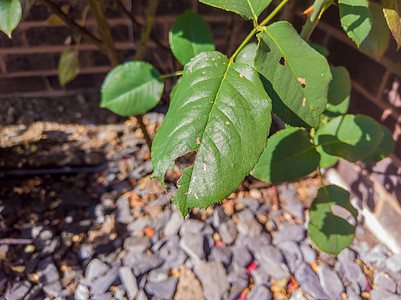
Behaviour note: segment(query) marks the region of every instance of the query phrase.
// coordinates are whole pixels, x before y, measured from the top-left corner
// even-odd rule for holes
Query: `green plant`
[[[120,65],[107,24],[101,9],[102,1],[88,0],[89,7],[98,23],[101,41],[87,33],[49,0],[44,0],[63,21],[91,40],[107,53],[114,68],[107,77],[102,88],[102,105],[123,116],[143,114],[157,104],[163,90],[163,79],[174,76],[181,76],[171,94],[171,105],[163,123],[155,137],[151,151],[155,177],[164,185],[164,177],[167,170],[173,167],[175,159],[189,152],[197,152],[193,166],[183,169],[173,201],[184,217],[192,207],[204,208],[221,201],[236,190],[248,173],[261,180],[274,184],[295,180],[316,171],[321,176],[321,169],[333,166],[340,157],[355,162],[374,163],[391,154],[395,145],[391,134],[386,128],[367,116],[347,114],[351,89],[349,74],[344,67],[330,67],[325,56],[328,51],[320,46],[309,44],[309,38],[325,10],[334,4],[339,8],[341,26],[363,52],[380,57],[386,49],[390,33],[383,24],[387,23],[399,46],[401,37],[401,0],[382,0],[382,6],[366,0],[315,0],[307,20],[300,35],[289,23],[281,21],[269,24],[289,1],[236,0],[199,0],[203,3],[236,13],[253,22],[253,29],[230,58],[215,50],[211,30],[198,14],[187,12],[177,18],[169,34],[171,50],[179,62],[185,65],[183,71],[162,75],[152,66],[144,62],[134,61]],[[350,203],[349,193],[338,186],[326,186],[322,179],[322,185],[310,208],[309,235],[319,248],[330,253],[337,254],[351,243],[354,237],[357,212]],[[7,22],[0,23],[0,28],[10,35],[21,13],[17,0],[0,0],[0,13],[7,15]],[[134,60],[139,60],[143,57],[158,2],[153,0],[149,4],[141,40]],[[269,137],[272,111],[286,123],[286,127]],[[350,223],[333,213],[332,206],[341,206],[354,221]],[[258,15],[272,6],[271,13],[259,23]],[[259,44],[249,43],[255,35]],[[67,65],[74,65],[74,59],[69,59]]]

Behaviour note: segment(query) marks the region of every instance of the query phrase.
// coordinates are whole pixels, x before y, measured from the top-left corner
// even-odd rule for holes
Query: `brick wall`
[[[84,39],[78,48],[80,52],[81,72],[77,79],[70,83],[64,88],[59,85],[57,75],[58,60],[62,51],[68,47],[64,44],[71,32],[63,26],[51,26],[44,21],[51,15],[47,8],[39,0],[28,17],[13,33],[13,39],[9,40],[4,34],[0,33],[0,98],[8,98],[51,97],[73,95],[90,91],[98,91],[105,76],[110,69],[107,57]],[[352,98],[350,111],[367,114],[386,125],[393,133],[397,143],[394,160],[401,163],[401,52],[397,52],[393,39],[386,53],[381,59],[374,59],[360,53],[343,32],[338,23],[338,10],[333,6],[324,16],[323,20],[312,36],[312,40],[321,43],[330,50],[329,62],[334,65],[345,65],[350,72],[353,82]],[[234,45],[228,43],[230,28],[234,27],[236,39],[233,44],[240,42],[250,29],[248,23],[236,22],[239,18],[223,11],[199,4],[199,11],[212,27],[218,51],[231,52]],[[122,61],[131,59],[135,52],[135,42],[140,36],[140,28],[133,27],[134,43],[130,38],[130,22],[117,11],[108,9],[107,13],[118,52]],[[165,47],[168,47],[168,31],[176,15],[198,4],[196,0],[162,0],[160,4],[154,26],[153,33]],[[181,68],[172,55],[170,51],[157,46],[154,42],[150,42],[145,59],[157,66],[161,73],[169,73]],[[141,0],[133,0],[133,6],[139,20],[147,1]],[[300,29],[301,19],[299,12],[310,3],[296,3],[301,6],[297,12],[296,27]],[[95,35],[95,21],[89,16],[85,26]],[[82,6],[70,9],[70,15],[79,20]],[[58,0],[59,5],[66,4],[70,1]],[[76,2],[84,5],[86,1]]]

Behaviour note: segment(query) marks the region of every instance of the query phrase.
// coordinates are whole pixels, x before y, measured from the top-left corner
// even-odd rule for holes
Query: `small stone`
[[[189,234],[185,234],[181,239],[179,244],[182,249],[186,252],[186,254],[196,261],[198,261],[205,258],[204,245],[204,237],[200,235]]]
[[[230,249],[232,253],[232,262],[238,266],[244,268],[245,268],[251,263],[253,259],[251,255],[247,249],[243,246],[237,245],[236,246],[232,246]]]
[[[144,236],[140,237],[129,237],[125,239],[124,244],[124,249],[135,252],[145,252],[151,245],[150,239],[148,237]]]
[[[337,257],[338,259],[343,265],[346,264],[354,262],[356,258],[356,253],[350,249],[348,248],[346,248],[340,252]]]
[[[262,194],[259,190],[255,189],[251,189],[249,192],[249,194],[251,197],[252,198],[256,199],[260,199],[262,198]]]
[[[114,281],[118,278],[119,270],[119,265],[115,265],[117,266],[112,267],[108,272],[102,275],[95,280],[93,282],[90,286],[91,290],[91,294],[100,294],[105,293]]]
[[[290,199],[286,201],[286,203],[285,208],[287,212],[296,217],[303,218],[304,216],[304,206],[302,202],[300,201]]]
[[[254,220],[247,220],[243,221],[240,221],[237,226],[238,232],[240,232],[242,234],[254,237],[256,237],[260,235],[262,231],[262,227],[260,223],[258,221]]]
[[[344,277],[350,281],[351,281],[359,286],[359,291],[357,292],[364,291],[366,287],[366,276],[363,272],[361,266],[354,262],[351,262],[351,261],[346,264],[342,263],[343,269],[344,267],[344,273],[345,271]]]
[[[288,267],[291,273],[294,273],[298,266],[302,263],[303,259],[302,253],[298,244],[292,241],[284,241],[280,243],[277,246],[282,252],[285,258]]]
[[[271,294],[268,288],[262,285],[255,285],[247,295],[246,298],[248,300],[261,300],[259,299],[270,300],[271,298]]]
[[[211,252],[209,256],[209,259],[223,263],[223,265],[227,267],[230,263],[231,262],[232,254],[229,248],[225,247],[214,247]]]
[[[160,248],[158,252],[159,254],[165,261],[164,265],[168,268],[170,269],[179,268],[184,264],[187,258],[187,256],[184,251],[180,248],[179,247],[179,241],[177,236],[173,236],[172,238],[168,240],[166,244]]]
[[[401,298],[400,296],[389,292],[389,291],[378,289],[372,289],[370,293],[370,300],[400,300]]]
[[[21,282],[16,282],[12,284],[10,288],[7,289],[6,295],[6,299],[23,299],[26,294],[28,293],[31,288],[31,283],[28,281],[23,281]]]
[[[226,271],[221,263],[217,262],[208,262],[195,265],[195,273],[199,279],[202,284],[205,296],[207,300],[216,300],[224,298],[228,293],[229,285],[227,277]],[[213,276],[210,275],[213,274]]]
[[[374,285],[381,287],[391,292],[396,292],[397,285],[396,284],[393,279],[390,278],[387,274],[379,273],[375,272],[377,273],[374,273]]]
[[[180,235],[182,236],[186,234],[197,234],[201,233],[205,226],[205,223],[201,221],[194,219],[187,219],[182,225],[180,231]]]
[[[122,266],[119,270],[119,276],[125,290],[129,299],[133,299],[138,291],[138,288],[136,279],[130,267],[126,266]]]
[[[260,206],[260,202],[254,199],[248,198],[243,198],[237,201],[247,207],[254,213],[258,210]]]
[[[294,275],[301,288],[314,299],[328,299],[328,297],[323,290],[320,284],[320,283],[319,279],[317,275],[310,266],[305,263],[304,263],[299,266]]]
[[[164,232],[165,236],[169,236],[176,235],[179,231],[182,224],[184,222],[182,217],[179,211],[175,211],[171,214],[170,219],[167,223],[164,229]]]
[[[260,266],[264,269],[266,273],[273,277],[274,279],[279,280],[287,278],[290,276],[287,266],[284,263],[283,256],[277,248],[270,246],[263,246],[254,254],[257,261]]]
[[[80,284],[79,283],[74,293],[74,299],[79,300],[88,300],[90,296],[89,289],[87,286]]]
[[[58,281],[54,281],[50,283],[43,286],[43,291],[49,296],[55,298],[59,296],[59,295],[62,291],[62,287],[60,282]]]
[[[127,229],[130,235],[133,236],[138,236],[145,228],[149,226],[152,222],[149,218],[141,217],[139,218],[138,218],[133,222],[127,225]]]
[[[37,275],[39,276],[39,282],[44,285],[51,283],[58,280],[59,276],[58,271],[51,258],[49,257],[48,257],[39,262],[38,267]]]
[[[148,299],[144,291],[142,290],[140,290],[137,295],[136,299],[134,300],[148,300]]]
[[[299,289],[295,290],[291,295],[290,300],[307,300],[307,298],[305,298],[301,290]]]
[[[255,216],[253,212],[249,209],[245,209],[237,213],[238,219],[241,221],[251,221],[255,220]]]
[[[82,260],[90,259],[95,253],[94,247],[90,244],[88,243],[83,243],[85,244],[81,244],[79,250],[79,255]]]
[[[171,299],[175,293],[178,280],[178,279],[174,277],[170,277],[162,281],[156,282],[148,282],[145,287],[145,290],[149,293],[154,295],[159,298],[166,299]]]
[[[86,278],[91,281],[92,280],[104,274],[111,269],[104,263],[98,259],[96,258],[97,259],[93,259],[88,265],[86,272]]]
[[[309,244],[308,244],[301,242],[300,244],[300,248],[305,262],[309,263],[314,262],[315,262],[317,258],[316,253]]]
[[[101,293],[99,294],[94,294],[92,298],[92,300],[111,300],[113,299],[111,295],[112,294],[106,293]]]
[[[139,276],[148,272],[153,269],[157,268],[163,264],[164,260],[156,254],[154,254],[150,256],[145,256],[140,260],[136,262],[134,266],[130,266],[133,268],[134,274],[135,276]]]
[[[151,270],[148,275],[147,277],[147,281],[154,282],[160,282],[166,280],[168,277],[169,270],[163,266],[156,269]]]
[[[261,235],[257,237],[253,237],[240,234],[237,238],[236,240],[236,244],[239,245],[246,247],[251,253],[255,255],[255,253],[265,246],[270,246],[271,239],[270,235],[266,233],[262,233]]]
[[[184,266],[179,270],[181,270],[179,279],[177,287],[177,291],[174,298],[176,300],[189,300],[187,299],[196,300],[204,300],[203,292],[202,287],[199,281],[191,270]]]
[[[254,280],[255,285],[268,285],[270,282],[270,275],[266,273],[264,269],[259,267],[259,268],[256,269],[251,271],[251,275]]]
[[[397,289],[396,293],[399,295],[401,295],[401,284],[399,284],[397,285]]]
[[[41,292],[42,288],[42,286],[40,285],[34,285],[30,290],[25,296],[23,299],[26,300],[30,300],[37,299],[38,294]],[[13,299],[11,298],[6,298],[9,299]]]
[[[401,271],[401,253],[398,253],[393,255],[386,260],[386,267],[392,272],[396,273]]]
[[[302,241],[305,237],[306,231],[304,227],[304,226],[293,224],[286,222],[282,224],[280,230],[274,233],[273,238],[273,244],[276,245],[281,242],[284,241],[293,241],[298,242]]]
[[[222,240],[225,244],[232,244],[235,240],[237,236],[238,232],[237,231],[237,226],[233,220],[231,219],[221,224],[218,229]]]
[[[357,291],[359,288],[357,284],[354,284],[352,283],[346,287],[347,300],[362,300],[360,296],[359,295],[359,291]]]
[[[229,219],[229,217],[220,206],[216,206],[213,213],[213,225],[215,228],[219,228],[219,226],[223,223],[228,221]]]
[[[341,280],[335,271],[333,270],[327,265],[323,263],[320,263],[319,266],[318,274],[320,281],[322,287],[326,295],[330,295],[335,299],[341,299],[341,295],[344,289],[343,284]]]
[[[242,293],[242,291],[241,290],[235,289],[236,290],[231,290],[231,291],[228,297],[228,300],[238,300],[240,297]]]
[[[134,219],[134,218],[131,214],[131,209],[129,201],[129,199],[123,196],[121,196],[116,202],[117,206],[117,210],[116,213],[117,219],[120,223],[127,224],[131,223]]]
[[[114,295],[113,295],[115,300],[126,300],[125,293],[126,295],[126,291],[125,291],[123,286],[121,285],[119,285],[114,291]],[[128,298],[131,299],[135,299],[133,298]]]
[[[233,272],[230,272],[228,276],[228,280],[232,287],[238,288],[240,289],[244,289],[248,287],[248,276],[245,269],[241,269]]]

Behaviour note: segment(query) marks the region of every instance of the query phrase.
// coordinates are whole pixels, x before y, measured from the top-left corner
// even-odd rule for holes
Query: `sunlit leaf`
[[[382,5],[384,14],[389,28],[398,45],[398,50],[401,46],[401,0],[381,0]]]
[[[254,67],[254,59],[256,54],[257,44],[255,43],[250,43],[243,48],[236,57],[235,61],[238,63],[244,63]]]
[[[383,137],[380,144],[379,145],[372,154],[362,159],[363,162],[371,164],[375,163],[389,156],[393,153],[395,145],[395,141],[394,140],[391,132],[383,125],[381,125],[381,129],[383,133]]]

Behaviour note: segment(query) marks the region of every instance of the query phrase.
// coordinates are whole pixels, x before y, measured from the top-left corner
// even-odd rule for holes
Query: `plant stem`
[[[87,0],[97,24],[99,32],[103,40],[103,42],[107,49],[107,53],[110,61],[114,67],[120,64],[120,60],[117,52],[115,46],[110,30],[110,29],[103,11],[103,0]]]
[[[289,0],[283,0],[273,11],[270,15],[265,18],[261,23],[252,30],[241,44],[230,58],[230,61],[233,61],[238,54],[242,49],[251,39],[257,32],[261,30],[263,26],[264,26],[273,19]]]
[[[307,20],[301,32],[301,37],[307,42],[309,41],[310,37],[317,25],[320,19],[321,15],[321,14],[326,4],[327,0],[315,0],[314,4],[313,5],[313,11],[309,18]]]
[[[146,15],[145,23],[142,32],[139,46],[135,55],[134,60],[141,60],[144,56],[146,51],[147,45],[147,43],[151,34],[151,32],[155,16],[159,2],[159,0],[150,0],[150,1]]]
[[[151,151],[152,145],[152,139],[149,134],[147,130],[146,126],[143,121],[143,115],[138,115],[134,116],[141,129],[148,147],[149,149],[149,151]]]
[[[181,71],[172,72],[174,73],[165,74],[160,76],[161,79],[164,79],[172,77],[179,76],[183,75],[183,70],[179,70]]]
[[[105,46],[100,39],[97,38],[83,27],[78,24],[66,14],[62,11],[60,7],[50,0],[43,0],[44,3],[49,7],[51,11],[59,17],[68,27],[79,35],[81,35],[87,38],[90,42],[96,46],[103,52],[107,53],[107,50]]]

